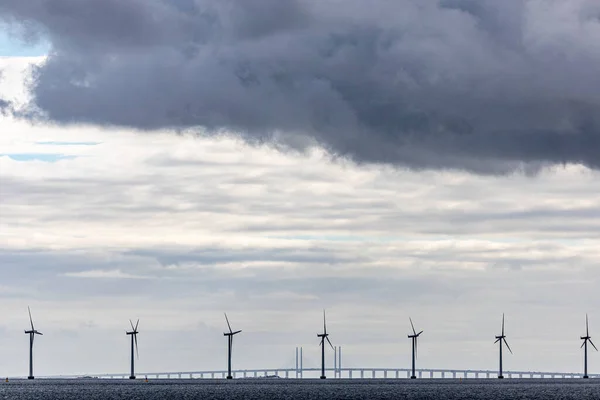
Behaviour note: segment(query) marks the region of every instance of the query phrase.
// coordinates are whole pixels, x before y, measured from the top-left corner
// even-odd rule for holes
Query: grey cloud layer
[[[410,345],[397,334],[410,331],[409,316],[428,334],[420,358],[423,368],[494,368],[497,361],[492,342],[502,313],[507,315],[515,358],[507,361],[513,369],[579,371],[581,352],[573,340],[580,335],[586,309],[594,325],[598,306],[600,211],[599,172],[572,165],[544,170],[535,180],[519,174],[489,178],[461,172],[409,171],[388,167],[334,162],[321,151],[282,154],[268,146],[245,146],[238,140],[157,133],[148,138],[133,132],[77,127],[38,126],[8,118],[0,119],[0,147],[8,154],[62,154],[75,156],[54,162],[17,161],[5,155],[0,157],[1,219],[0,265],[4,266],[0,294],[4,312],[0,327],[7,335],[0,345],[0,370],[16,374],[26,372],[26,341],[21,329],[28,325],[27,306],[31,306],[40,329],[45,333],[36,354],[36,369],[43,374],[121,371],[128,366],[127,339],[122,330],[131,318],[141,318],[144,328],[140,351],[141,370],[190,370],[223,368],[223,310],[245,331],[235,359],[238,368],[283,366],[293,365],[293,347],[304,344],[306,366],[318,365],[319,349],[314,340],[324,306],[329,311],[333,343],[344,346],[347,366],[409,366]],[[93,146],[72,146],[73,141],[100,143]],[[180,341],[181,336],[198,338],[191,342]],[[66,340],[62,330],[73,332]]]
[[[548,0],[410,0],[365,2],[360,0],[130,0],[4,0],[0,6],[0,17],[17,25],[25,38],[49,37],[54,47],[47,63],[37,70],[33,87],[36,103],[52,120],[128,126],[145,129],[203,127],[213,131],[224,129],[241,133],[250,139],[271,140],[276,132],[286,132],[286,140],[297,146],[307,142],[288,139],[306,134],[336,154],[370,162],[386,162],[417,167],[457,167],[483,172],[506,172],[521,164],[580,162],[597,169],[600,144],[600,81],[594,78],[600,68],[600,8],[595,0],[552,1]]]

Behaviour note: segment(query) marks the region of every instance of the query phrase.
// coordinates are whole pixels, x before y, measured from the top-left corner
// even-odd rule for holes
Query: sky
[[[585,333],[585,314],[589,312],[591,336],[600,328],[599,253],[598,87],[592,73],[600,68],[600,8],[595,1],[510,0],[376,1],[367,10],[357,1],[288,1],[259,0],[251,10],[238,0],[160,0],[130,1],[7,0],[0,4],[0,262],[3,274],[0,286],[0,375],[24,375],[27,371],[27,306],[31,306],[36,328],[44,333],[35,343],[36,375],[128,372],[128,319],[140,320],[140,371],[183,371],[226,368],[225,311],[235,329],[244,331],[234,339],[234,368],[292,368],[295,346],[304,346],[305,366],[318,366],[322,310],[327,308],[330,339],[344,349],[344,367],[410,367],[410,316],[422,334],[417,365],[424,368],[497,369],[497,346],[493,345],[505,312],[508,341],[515,355],[505,357],[505,370],[581,371],[583,358],[578,337]],[[600,354],[590,354],[590,372],[600,372]],[[264,11],[279,6],[276,20]]]

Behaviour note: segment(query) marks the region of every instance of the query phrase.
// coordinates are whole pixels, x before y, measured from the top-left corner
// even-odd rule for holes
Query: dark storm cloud
[[[48,37],[54,46],[48,61],[36,71],[33,86],[36,104],[51,120],[125,126],[146,129],[203,127],[213,131],[237,131],[249,139],[270,140],[280,131],[290,143],[308,143],[292,139],[306,134],[335,153],[362,161],[382,162],[420,167],[458,167],[480,172],[506,172],[523,163],[536,166],[546,163],[581,162],[596,169],[600,164],[600,80],[595,78],[600,67],[600,8],[594,0],[563,2],[515,0],[378,0],[369,2],[354,0],[4,0],[0,6],[0,17],[21,27],[22,36]]]

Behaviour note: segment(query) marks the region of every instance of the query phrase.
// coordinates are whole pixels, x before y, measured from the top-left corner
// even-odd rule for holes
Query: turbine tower
[[[139,356],[137,339],[139,320],[139,318],[134,326],[130,319],[130,324],[132,329],[130,332],[126,332],[126,334],[131,336],[131,373],[129,379],[136,379],[135,373],[134,356],[134,346],[135,348],[135,352],[139,360]]]
[[[504,327],[504,315],[503,313],[502,320],[502,333],[500,336],[496,336],[496,341],[493,343],[499,343],[499,373],[498,377],[499,379],[503,379],[504,378],[503,373],[503,341],[510,353],[513,354],[506,340],[505,332]]]
[[[325,370],[325,341],[326,339],[333,350],[333,346],[328,337],[329,335],[326,330],[326,319],[325,310],[323,310],[323,316],[324,326],[323,333],[321,334],[317,334],[317,337],[321,338],[320,344],[321,348],[322,357],[321,370],[321,374],[320,379],[326,379]]]
[[[588,342],[593,346],[596,351],[598,351],[598,350],[592,341],[590,336],[589,335],[588,315],[586,313],[586,336],[580,338],[584,341],[581,347],[584,348],[584,374],[583,378],[587,379],[588,378],[588,360],[587,353],[588,348],[587,344]]]
[[[29,318],[30,318],[31,330],[25,330],[25,334],[29,334],[30,341],[29,352],[29,372],[28,379],[34,379],[33,370],[33,350],[34,338],[36,334],[39,335],[43,335],[43,334],[35,329],[34,326],[31,314],[30,308],[28,306]]]
[[[409,318],[413,332],[413,335],[408,335],[408,339],[412,339],[412,372],[411,379],[416,379],[415,370],[415,362],[417,355],[417,344],[418,338],[423,332],[424,331],[420,331],[418,334],[415,329],[411,318],[409,316]]]
[[[231,369],[232,353],[233,336],[243,331],[240,330],[233,332],[232,329],[228,320],[226,313],[225,312],[225,316],[229,331],[223,334],[228,337],[228,372],[227,379],[232,379]]]

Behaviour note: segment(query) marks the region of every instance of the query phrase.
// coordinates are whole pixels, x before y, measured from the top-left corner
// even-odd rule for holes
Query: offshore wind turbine
[[[227,316],[225,312],[225,316],[229,331],[223,334],[228,337],[228,372],[227,379],[232,379],[231,369],[232,353],[233,336],[243,331],[240,330],[233,332]]]
[[[499,373],[498,378],[503,380],[503,341],[510,353],[513,354],[506,340],[505,332],[504,327],[504,314],[503,312],[502,321],[502,332],[500,336],[496,336],[496,341],[493,343],[499,343]]]
[[[136,379],[135,373],[134,356],[134,344],[135,346],[135,352],[139,360],[139,356],[137,339],[139,320],[139,318],[134,326],[130,319],[130,323],[132,330],[125,333],[131,336],[131,371],[129,379]]]
[[[323,333],[321,334],[317,334],[317,337],[321,338],[320,344],[321,348],[321,353],[322,358],[321,367],[321,374],[320,379],[326,379],[325,370],[325,341],[326,339],[332,349],[334,349],[334,348],[328,336],[330,336],[329,335],[326,330],[326,319],[325,310],[323,310],[323,318],[324,326]]]
[[[408,335],[408,339],[412,339],[412,372],[411,379],[416,379],[415,368],[415,362],[417,355],[417,344],[418,338],[423,332],[424,331],[420,331],[419,333],[417,333],[414,327],[414,325],[411,318],[409,316],[409,318],[413,332],[413,335]]]
[[[586,336],[580,338],[584,341],[581,347],[584,348],[584,374],[583,378],[587,379],[588,378],[588,362],[587,351],[588,349],[587,344],[589,342],[597,352],[598,350],[592,341],[589,332],[588,316],[586,313]]]
[[[29,306],[28,305],[28,310],[30,321],[31,326],[31,330],[25,330],[25,334],[29,334],[30,341],[29,352],[29,372],[28,379],[34,379],[33,370],[33,350],[34,338],[36,334],[39,335],[43,335],[43,334],[35,329],[34,326]]]

